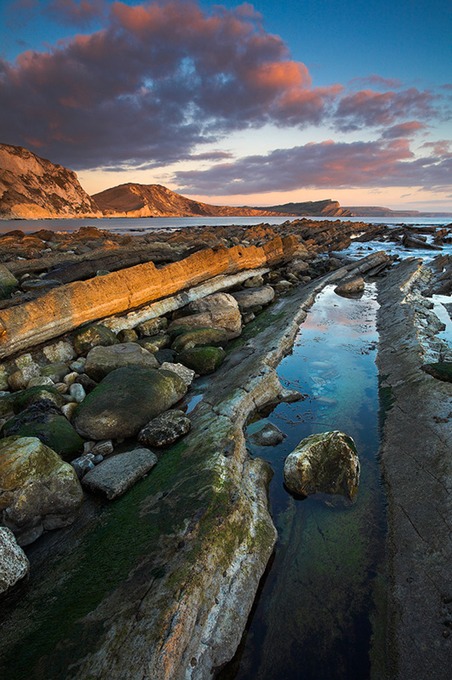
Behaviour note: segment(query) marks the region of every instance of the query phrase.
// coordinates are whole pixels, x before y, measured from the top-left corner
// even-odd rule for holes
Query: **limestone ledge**
[[[2,310],[0,314],[0,359],[63,334],[85,323],[131,310],[146,304],[175,294],[182,290],[190,288],[216,276],[274,265],[293,256],[299,241],[292,236],[282,238],[278,237],[260,246],[207,249],[196,252],[184,259],[159,268],[150,262],[84,281],[78,281],[55,288],[36,299],[8,309]]]

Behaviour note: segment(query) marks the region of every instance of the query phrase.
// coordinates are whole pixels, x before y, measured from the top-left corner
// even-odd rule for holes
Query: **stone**
[[[74,470],[70,465],[62,461],[59,455],[34,437],[21,437],[13,436],[0,440],[0,522],[14,532],[20,545],[24,545],[36,539],[43,531],[66,526],[73,521],[83,499],[83,492]]]
[[[178,327],[183,327],[187,329],[197,327],[219,328],[225,330],[227,334],[227,339],[231,339],[237,337],[241,334],[241,317],[238,305],[233,296],[227,293],[215,293],[190,303],[186,308],[190,315],[177,319],[170,324],[168,328],[169,333]]]
[[[0,365],[0,390],[4,391],[9,389],[8,376],[8,372],[5,367],[6,366]]]
[[[167,334],[162,334],[153,336],[141,338],[138,342],[139,345],[148,351],[152,353],[156,353],[161,349],[168,347],[171,343],[171,337]]]
[[[80,403],[85,399],[86,395],[86,393],[84,387],[79,383],[73,383],[70,387],[69,389],[69,393],[76,403]]]
[[[84,476],[86,474],[95,467],[95,457],[92,453],[88,453],[70,461],[71,466],[73,467],[76,473],[79,480],[81,480]]]
[[[222,348],[206,346],[207,347],[196,347],[184,350],[179,354],[179,358],[182,363],[195,371],[198,375],[205,375],[214,372],[224,361],[226,353]]]
[[[9,298],[12,292],[16,289],[18,285],[18,281],[15,277],[4,264],[0,264],[0,299]]]
[[[30,379],[30,380],[27,385],[27,388],[35,387],[40,386],[54,386],[55,384],[53,380],[50,377],[46,376],[37,376],[35,377]]]
[[[177,352],[199,346],[223,344],[228,341],[228,334],[224,329],[214,328],[195,328],[177,336],[172,344],[172,348]]]
[[[84,357],[80,357],[75,361],[71,362],[70,367],[71,371],[73,371],[79,373],[79,374],[84,372],[84,368],[86,360],[86,358]]]
[[[121,368],[129,366],[138,366],[150,368],[156,368],[159,366],[158,362],[152,354],[135,343],[123,343],[107,347],[99,346],[94,348],[88,353],[85,367],[85,371],[88,376],[94,380],[99,381],[112,371]]]
[[[137,332],[133,329],[124,329],[120,331],[119,331],[117,335],[117,338],[120,343],[136,342],[138,338],[138,336]]]
[[[64,414],[57,409],[49,402],[43,402],[30,406],[22,411],[3,426],[3,436],[17,435],[23,437],[36,437],[44,444],[60,455],[64,460],[71,461],[83,448],[83,441]]]
[[[79,374],[77,371],[73,371],[64,376],[63,381],[67,386],[71,386],[76,380],[78,378]]]
[[[183,380],[173,372],[133,366],[117,369],[108,374],[103,380],[85,399],[78,407],[73,420],[75,428],[81,436],[92,440],[121,439],[134,436],[149,420],[170,408],[186,394],[187,386]]]
[[[168,321],[166,317],[157,317],[143,322],[137,325],[135,329],[140,337],[141,338],[154,335],[161,331],[165,330],[168,326]]]
[[[30,355],[24,355],[16,360],[16,364],[19,370],[12,372],[8,379],[8,383],[11,389],[15,391],[25,389],[32,378],[41,375],[40,367],[32,359]]]
[[[171,371],[175,373],[184,381],[187,386],[190,386],[194,379],[195,375],[195,371],[187,367],[180,363],[163,362],[161,365],[159,370]]]
[[[157,463],[158,461],[156,454],[145,448],[135,449],[135,450],[112,456],[98,465],[84,476],[82,480],[82,484],[91,491],[103,494],[110,500],[122,495],[132,486],[149,472]]]
[[[42,402],[48,402],[59,408],[64,404],[64,398],[53,386],[35,386],[22,391],[14,395],[13,404],[14,413],[18,413],[32,405]]]
[[[75,411],[77,407],[77,403],[76,402],[73,402],[65,404],[61,407],[61,411],[66,418],[70,421],[71,421],[74,415]]]
[[[176,356],[176,351],[168,348],[164,348],[166,349],[158,350],[155,354],[155,356],[162,366],[164,362],[165,363],[170,363],[175,362]]]
[[[287,274],[291,274],[297,277],[305,275],[308,271],[310,266],[308,262],[302,259],[296,259],[289,263],[286,269]]]
[[[267,285],[262,287],[234,292],[233,295],[237,302],[241,312],[254,311],[255,308],[261,306],[266,305],[273,301],[275,296],[275,292],[272,286]]]
[[[422,370],[439,380],[447,382],[452,382],[452,362],[438,362],[436,363],[426,364],[422,366]]]
[[[307,496],[319,492],[330,494],[340,494],[352,501],[356,498],[358,490],[360,466],[355,444],[352,438],[337,430],[318,434],[314,434],[302,440],[295,449],[285,460],[284,471],[284,481],[287,488],[292,492],[303,496]]]
[[[345,297],[350,296],[361,295],[365,288],[365,283],[363,277],[355,277],[343,282],[338,285],[334,290],[335,293]]]
[[[87,374],[83,373],[77,377],[76,382],[81,385],[82,385],[86,393],[90,392],[97,386],[98,382],[89,377]]]
[[[76,330],[73,337],[74,348],[77,355],[85,355],[93,348],[97,346],[110,346],[118,343],[118,340],[115,334],[108,328],[100,324],[93,324]]]
[[[146,446],[159,448],[167,446],[175,442],[190,431],[191,427],[191,422],[184,412],[177,410],[169,410],[153,419],[141,429],[138,435],[138,441]]]
[[[242,284],[244,288],[258,288],[263,286],[264,284],[264,280],[262,275],[258,275],[251,277],[245,281]]]
[[[92,447],[91,451],[95,456],[100,455],[103,457],[110,455],[114,449],[113,444],[111,440],[100,441],[95,443]]]
[[[28,575],[30,567],[28,559],[21,547],[18,544],[12,531],[5,527],[0,527],[0,596],[7,592],[21,580]]]
[[[249,435],[249,439],[255,444],[259,446],[274,446],[283,441],[286,435],[277,427],[271,423],[267,422],[261,424],[261,426]]]
[[[43,348],[43,353],[50,363],[61,363],[70,361],[74,358],[75,354],[74,348],[70,342],[66,340],[67,341],[60,341],[47,346]]]
[[[286,280],[286,279],[282,279],[276,283],[274,287],[275,291],[281,294],[285,293],[293,287],[293,284]]]
[[[64,378],[68,372],[68,365],[64,362],[56,362],[58,363],[49,364],[41,367],[41,375],[49,377],[55,382],[61,382]]]

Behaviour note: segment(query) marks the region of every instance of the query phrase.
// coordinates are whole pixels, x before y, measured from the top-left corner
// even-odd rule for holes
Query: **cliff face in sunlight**
[[[101,217],[99,210],[91,198],[82,188],[74,172],[37,156],[23,147],[4,144],[0,144],[0,218],[6,219],[21,218],[50,218]]]
[[[352,215],[349,209],[341,207],[338,201],[327,199],[326,200],[316,201],[311,201],[296,203],[290,203],[274,206],[270,206],[268,209],[284,215],[307,216],[343,216],[347,217]]]
[[[216,216],[274,216],[284,214],[280,212],[267,209],[244,207],[216,206],[207,204],[189,199],[161,185],[155,184],[148,185],[128,183],[114,187],[93,195],[94,200],[106,216],[123,217],[170,217],[203,216],[209,217]]]

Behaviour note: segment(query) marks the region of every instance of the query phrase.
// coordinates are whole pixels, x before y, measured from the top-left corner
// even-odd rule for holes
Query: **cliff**
[[[106,216],[123,217],[170,217],[203,216],[209,217],[216,216],[274,216],[279,215],[281,211],[273,211],[269,209],[244,207],[218,206],[207,204],[189,199],[161,185],[155,184],[146,185],[133,183],[127,183],[103,191],[93,195],[93,199]]]
[[[341,207],[338,201],[327,199],[326,200],[301,202],[297,203],[290,203],[268,207],[267,209],[276,213],[285,215],[308,216],[351,216],[350,209]]]
[[[26,219],[41,218],[50,218],[101,217],[98,209],[92,199],[82,188],[74,172],[38,156],[22,147],[4,144],[0,144],[0,218],[7,219],[22,218]]]

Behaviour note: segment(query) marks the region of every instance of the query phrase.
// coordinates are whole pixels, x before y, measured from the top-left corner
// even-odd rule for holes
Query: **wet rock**
[[[74,349],[78,355],[85,355],[93,348],[97,346],[110,346],[118,343],[118,340],[115,334],[107,327],[101,324],[93,324],[87,327],[83,327],[75,331],[73,338]]]
[[[29,406],[4,425],[3,430],[4,436],[36,437],[44,444],[60,455],[66,461],[72,460],[83,448],[83,441],[66,417],[49,402],[43,402]]]
[[[426,364],[422,366],[422,370],[439,380],[447,382],[452,382],[452,362],[438,362],[436,363]]]
[[[188,328],[199,327],[219,328],[226,330],[228,339],[234,338],[240,336],[242,324],[240,311],[236,301],[233,296],[227,293],[214,293],[203,298],[192,302],[186,308],[190,315],[176,320],[171,323],[168,328],[170,332],[180,326]]]
[[[155,354],[155,358],[159,361],[162,366],[166,362],[170,363],[174,362],[177,354],[174,349],[164,348],[166,349],[158,350]]]
[[[29,572],[30,565],[27,557],[22,549],[18,544],[12,531],[5,527],[0,527],[0,595],[2,595],[12,588],[17,582],[26,577]]]
[[[165,447],[175,442],[191,430],[191,421],[182,411],[176,410],[170,410],[158,416],[147,424],[138,434],[138,441],[143,444],[149,447]]]
[[[255,444],[259,446],[274,446],[283,441],[286,435],[277,427],[271,423],[263,423],[261,427],[252,433],[249,438]]]
[[[83,499],[83,493],[74,470],[70,465],[62,461],[59,455],[45,445],[38,438],[13,436],[0,440],[0,517],[2,524],[13,530],[20,545],[28,544],[37,538],[43,531],[65,526],[73,521]]]
[[[95,456],[90,452],[70,461],[71,466],[73,467],[79,480],[81,480],[90,470],[94,469],[95,465]]]
[[[75,361],[71,362],[70,367],[71,371],[73,371],[79,373],[79,374],[84,372],[84,368],[86,360],[86,358],[84,357],[80,357]]]
[[[29,279],[21,282],[21,287],[24,292],[35,291],[46,291],[52,288],[60,286],[61,282],[57,280],[53,279],[45,279],[47,280],[39,279]]]
[[[351,279],[343,282],[336,287],[334,292],[337,294],[345,297],[359,295],[364,291],[365,287],[365,283],[363,277],[355,277]]]
[[[143,477],[155,466],[158,461],[157,456],[147,448],[141,448],[135,450],[113,456],[98,465],[84,476],[82,480],[82,484],[91,491],[103,494],[110,500],[122,495],[139,480]]]
[[[207,346],[205,347],[196,347],[184,350],[179,355],[180,361],[186,366],[192,369],[199,375],[206,375],[212,373],[218,369],[225,359],[226,353],[221,347],[211,347]]]
[[[136,343],[129,342],[106,347],[100,346],[94,348],[89,351],[85,365],[85,371],[88,376],[94,380],[99,381],[112,371],[121,368],[129,366],[139,366],[149,368],[157,368],[159,364],[153,355]]]
[[[241,312],[254,311],[256,307],[259,307],[270,303],[275,298],[275,292],[272,286],[268,285],[262,287],[234,292],[233,295],[237,302]]]
[[[214,328],[195,328],[179,335],[175,339],[172,344],[172,348],[177,352],[199,346],[223,344],[228,341],[228,334],[224,329]]]
[[[294,451],[286,458],[284,469],[284,483],[291,492],[306,496],[319,492],[331,494],[341,494],[353,501],[357,496],[360,468],[356,447],[352,438],[338,430],[312,435],[301,441]]]
[[[175,373],[184,381],[187,386],[190,386],[195,376],[195,371],[187,367],[180,363],[175,363],[165,362],[161,364],[159,371],[160,370],[172,371]]]
[[[63,381],[67,386],[70,386],[75,382],[79,375],[79,373],[75,371],[73,371],[64,376]]]
[[[108,374],[103,380],[85,399],[78,407],[73,420],[75,428],[81,436],[92,440],[121,439],[133,436],[151,419],[170,408],[186,394],[187,387],[183,380],[173,372],[152,369],[150,368],[133,366],[117,369]]]
[[[290,262],[286,269],[287,273],[288,274],[296,275],[297,279],[300,275],[305,276],[309,269],[309,263],[302,259],[297,259]]]
[[[114,449],[113,444],[111,440],[100,441],[95,443],[92,447],[91,451],[95,456],[100,455],[103,457],[110,455]]]

